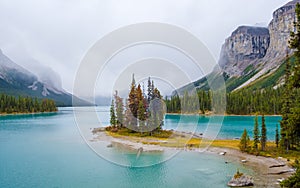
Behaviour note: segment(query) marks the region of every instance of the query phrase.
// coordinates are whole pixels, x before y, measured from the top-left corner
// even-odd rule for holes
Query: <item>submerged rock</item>
[[[253,178],[250,176],[244,175],[239,176],[241,177],[234,177],[229,181],[227,185],[231,187],[238,187],[253,186]]]

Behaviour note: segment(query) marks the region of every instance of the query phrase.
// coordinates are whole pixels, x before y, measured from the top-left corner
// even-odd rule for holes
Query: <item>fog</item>
[[[254,0],[250,1],[240,0],[211,0],[207,1],[201,0],[187,0],[183,1],[175,0],[154,0],[150,1],[132,0],[117,1],[113,0],[93,0],[89,1],[79,0],[43,0],[39,1],[33,0],[22,1],[12,0],[0,0],[0,50],[15,62],[38,75],[40,79],[47,80],[48,75],[53,78],[47,81],[54,83],[56,87],[61,87],[72,93],[77,70],[84,56],[95,43],[105,35],[118,28],[135,23],[152,22],[168,23],[185,29],[200,39],[206,46],[216,61],[219,56],[221,46],[226,38],[230,35],[232,31],[240,25],[254,25],[267,26],[272,17],[273,11],[288,2],[287,0]],[[108,80],[103,87],[107,88],[122,73],[118,68],[119,61],[114,61],[115,63],[108,72],[119,72],[114,77],[104,78]],[[204,74],[190,70],[189,66],[183,66],[186,61],[179,61],[178,66],[187,70],[191,81],[200,78]],[[104,90],[98,89],[99,83],[95,88],[95,95],[109,95],[114,88]],[[162,53],[155,56],[161,56],[161,58],[180,57],[176,55]],[[131,56],[127,54],[124,58]],[[185,83],[180,83],[177,87]],[[151,49],[155,52],[155,48]]]

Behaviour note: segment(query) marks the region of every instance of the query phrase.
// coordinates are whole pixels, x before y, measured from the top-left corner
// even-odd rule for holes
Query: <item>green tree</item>
[[[265,118],[263,114],[262,116],[262,120],[261,135],[261,150],[264,151],[265,151],[266,147],[267,139],[267,130],[265,122]]]
[[[291,176],[287,179],[283,181],[280,183],[281,187],[288,188],[299,188],[300,186],[300,168],[299,163],[296,168],[296,172]]]
[[[249,137],[246,129],[244,129],[244,131],[241,137],[239,147],[241,151],[245,152],[249,151],[250,142],[250,138]]]
[[[137,119],[135,118],[137,118],[138,102],[136,89],[136,85],[135,81],[134,74],[132,76],[132,80],[130,92],[128,98],[128,105],[130,109],[130,111],[134,118],[132,118],[130,123],[132,127],[136,127],[137,123]]]
[[[283,102],[282,107],[282,120],[280,121],[280,125],[281,129],[280,132],[281,136],[280,143],[280,147],[286,150],[287,153],[289,151],[290,145],[289,141],[290,139],[290,135],[289,130],[290,132],[289,124],[289,120],[290,110],[292,102],[292,98],[291,93],[292,93],[291,84],[289,83],[291,74],[290,67],[290,61],[288,56],[287,54],[286,61],[285,76],[284,91],[282,99]]]
[[[285,105],[285,111],[283,115],[281,127],[282,125],[285,133],[280,133],[286,137],[282,138],[282,143],[286,148],[287,151],[292,148],[300,145],[300,137],[299,139],[300,133],[300,119],[299,115],[300,109],[300,103],[299,98],[295,98],[294,94],[296,90],[300,88],[300,20],[300,3],[296,3],[295,14],[294,31],[290,33],[289,47],[294,50],[295,61],[295,65],[291,70],[289,74],[289,78],[290,79],[286,80],[288,93],[291,93],[286,97],[290,104],[289,106]],[[290,102],[293,101],[293,103]]]
[[[141,131],[142,133],[143,131],[143,129],[145,125],[146,115],[146,111],[143,100],[141,100],[139,101],[138,112],[138,122],[139,128]]]
[[[115,95],[114,96],[115,100],[116,118],[116,123],[119,125],[117,126],[123,127],[124,119],[124,108],[123,99],[119,96],[118,95],[118,91],[115,91]]]
[[[114,100],[112,100],[110,110],[110,124],[111,126],[115,126],[116,124],[115,108],[114,104]]]
[[[253,147],[257,152],[258,150],[258,145],[260,141],[260,134],[258,120],[258,115],[256,115],[255,120],[253,134]]]
[[[279,132],[278,125],[276,125],[275,138],[275,142],[277,149],[279,145],[279,140],[280,140],[279,136]]]
[[[293,71],[293,74],[291,80],[291,84],[295,87],[299,88],[300,86],[300,21],[299,23],[300,17],[300,4],[298,3],[296,4],[295,13],[296,17],[295,18],[294,26],[295,32],[292,31],[290,34],[289,46],[290,48],[295,50],[294,54],[296,59],[295,64]]]
[[[148,105],[152,99],[153,93],[153,89],[150,77],[148,78],[147,93],[147,97]]]

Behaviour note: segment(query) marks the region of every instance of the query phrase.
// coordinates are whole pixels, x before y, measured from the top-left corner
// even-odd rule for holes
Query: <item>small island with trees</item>
[[[133,74],[132,81],[130,91],[127,99],[124,106],[123,98],[119,96],[117,90],[115,93],[114,98],[112,101],[110,111],[110,126],[106,127],[106,131],[107,131],[111,134],[117,135],[147,137],[145,136],[150,136],[160,138],[167,138],[171,136],[172,132],[167,130],[163,130],[162,128],[164,121],[165,111],[164,102],[161,95],[159,90],[154,86],[154,81],[149,78],[148,81],[147,95],[141,85],[141,84],[136,85],[135,79]]]

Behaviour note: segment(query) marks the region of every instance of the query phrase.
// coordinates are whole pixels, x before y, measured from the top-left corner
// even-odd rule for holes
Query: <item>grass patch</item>
[[[169,138],[173,133],[172,131],[166,130],[155,130],[151,132],[139,132],[129,129],[125,127],[116,127],[108,126],[110,127],[106,127],[105,129],[110,135],[115,136],[119,135],[122,136],[140,137],[150,137],[148,136],[155,138]]]

